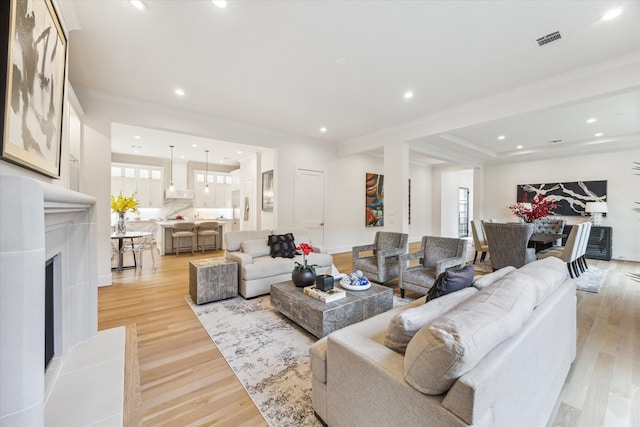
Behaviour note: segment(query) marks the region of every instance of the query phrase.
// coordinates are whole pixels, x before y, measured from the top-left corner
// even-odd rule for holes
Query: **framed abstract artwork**
[[[365,224],[367,227],[384,226],[384,175],[370,173],[366,173],[366,177],[365,196],[366,200],[365,211]]]
[[[273,212],[274,206],[274,192],[273,185],[274,171],[270,170],[262,173],[262,211],[269,212]]]
[[[3,134],[1,155],[2,159],[50,177],[59,178],[60,174],[61,141],[67,41],[59,20],[51,0],[10,0],[2,2],[0,9],[1,40],[7,40],[7,44],[2,46],[0,71],[6,83],[2,86],[4,106],[2,121]]]
[[[607,202],[607,180],[600,181],[586,181],[554,183],[534,184],[523,184],[517,186],[517,198],[516,202],[522,202],[524,197],[529,201],[533,199],[536,195],[552,200],[558,207],[555,211],[555,215],[568,216],[586,216],[585,207],[587,202]]]

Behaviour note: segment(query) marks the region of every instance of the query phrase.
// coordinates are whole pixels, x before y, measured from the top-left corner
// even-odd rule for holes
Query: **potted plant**
[[[118,214],[118,219],[116,225],[116,233],[120,235],[126,234],[125,215],[127,211],[137,212],[138,210],[139,203],[136,198],[137,192],[135,192],[129,197],[124,197],[121,191],[116,199],[112,194],[111,199],[111,207],[112,211]]]
[[[319,265],[313,264],[308,264],[306,256],[313,252],[312,246],[306,243],[301,243],[295,250],[302,251],[303,259],[303,263],[295,262],[296,265],[292,273],[292,280],[296,287],[301,287],[310,286],[314,284],[316,277],[316,272],[315,268]]]

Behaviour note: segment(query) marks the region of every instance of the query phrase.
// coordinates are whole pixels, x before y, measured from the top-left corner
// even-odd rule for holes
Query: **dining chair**
[[[541,218],[534,221],[534,233],[553,234],[562,234],[565,224],[565,219],[547,218]],[[560,238],[555,241],[553,245],[556,246],[562,246],[562,239]]]
[[[198,223],[197,234],[197,244],[198,250],[202,250],[204,254],[206,245],[205,244],[207,238],[212,237],[213,239],[213,243],[211,246],[212,249],[217,249],[217,240],[219,235],[218,228],[220,223],[213,221],[206,221]]]
[[[531,223],[522,224],[512,223],[492,223],[484,222],[484,228],[491,254],[490,258],[492,267],[494,271],[507,266],[512,266],[519,268],[528,263],[536,260],[535,248],[527,248],[530,237],[533,233],[534,225]]]
[[[177,257],[179,255],[181,240],[188,237],[191,241],[191,250],[194,255],[194,240],[196,235],[195,231],[195,225],[193,222],[183,221],[176,221],[173,226],[172,237],[172,245]],[[178,244],[176,247],[176,239]]]
[[[474,265],[476,262],[477,256],[479,252],[482,252],[480,262],[483,262],[489,252],[489,248],[484,231],[482,221],[476,220],[472,220],[471,222],[473,238],[474,242],[475,253],[473,261]]]
[[[577,263],[581,270],[581,272],[588,270],[588,265],[586,259],[586,251],[592,227],[592,223],[589,221],[584,223],[580,245],[578,253]]]
[[[398,256],[407,253],[408,239],[408,234],[393,232],[376,232],[375,238],[373,244],[354,246],[352,249],[352,264],[354,270],[361,270],[366,278],[374,282],[380,283],[384,283],[395,278],[399,277],[400,269]],[[373,251],[371,255],[362,256],[361,252]]]
[[[536,254],[539,260],[550,256],[554,256],[564,261],[567,265],[570,276],[573,278],[580,276],[580,269],[577,264],[578,255],[580,247],[581,238],[583,231],[585,228],[585,222],[572,227],[565,245],[561,247],[554,247],[543,250]]]

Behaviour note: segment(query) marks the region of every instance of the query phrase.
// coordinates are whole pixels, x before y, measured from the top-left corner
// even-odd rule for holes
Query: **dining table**
[[[136,239],[152,235],[153,233],[146,231],[128,231],[125,233],[111,233],[111,239],[118,239],[118,263],[116,269],[118,272],[122,272],[124,268],[124,251],[123,251],[125,239],[131,239],[132,246],[134,243],[134,239]],[[136,266],[135,253],[134,256],[134,266],[128,266],[125,268],[135,268]]]
[[[547,233],[533,233],[528,242],[528,247],[535,248],[536,253],[549,247],[553,246],[553,243],[557,240],[567,236],[565,234]]]

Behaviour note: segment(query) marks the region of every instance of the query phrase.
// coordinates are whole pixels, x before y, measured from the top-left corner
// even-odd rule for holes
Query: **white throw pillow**
[[[478,292],[427,326],[418,331],[407,347],[404,362],[404,375],[407,382],[424,394],[437,395],[447,392],[459,377],[469,371],[488,353],[496,346],[517,332],[530,316],[536,303],[537,291],[532,279],[524,274],[515,275],[511,274],[497,281],[493,285]]]
[[[517,269],[512,266],[507,266],[488,274],[482,275],[477,276],[472,282],[472,286],[480,290],[484,289],[509,273]]]
[[[253,257],[259,257],[266,256],[270,255],[270,248],[267,244],[267,239],[246,240],[241,242],[241,248],[243,252]]]
[[[417,307],[404,310],[393,316],[389,323],[385,337],[384,344],[391,349],[400,353],[404,354],[408,344],[413,337],[420,329],[451,309],[478,291],[472,287],[468,287],[432,300]]]

